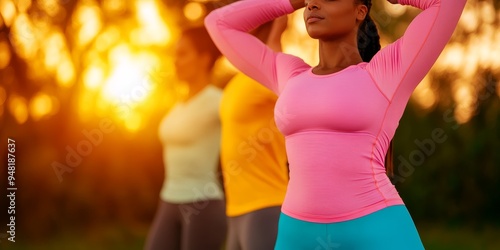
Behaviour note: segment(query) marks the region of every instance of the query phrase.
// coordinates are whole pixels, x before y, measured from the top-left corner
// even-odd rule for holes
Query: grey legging
[[[226,250],[270,250],[274,249],[277,236],[278,223],[281,210],[280,206],[261,209],[240,216],[228,218],[229,224],[228,240]]]
[[[220,250],[223,245],[227,230],[227,222],[225,214],[225,202],[221,200],[208,200],[194,203],[180,204],[174,204],[163,201],[160,201],[157,212],[145,244],[145,250]]]

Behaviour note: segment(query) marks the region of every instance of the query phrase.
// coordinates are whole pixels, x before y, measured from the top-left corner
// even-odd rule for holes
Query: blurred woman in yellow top
[[[227,85],[222,98],[220,112],[222,128],[221,147],[221,158],[226,198],[226,211],[228,218],[228,238],[226,246],[226,250],[262,250],[273,249],[276,240],[278,220],[288,181],[288,172],[284,138],[276,127],[274,120],[274,106],[277,98],[275,94],[250,78],[239,72]],[[286,27],[286,18],[261,26],[253,32],[257,38],[267,43],[276,50],[281,50],[280,40],[281,34]]]

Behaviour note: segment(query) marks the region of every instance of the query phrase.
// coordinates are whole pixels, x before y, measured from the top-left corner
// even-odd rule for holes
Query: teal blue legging
[[[343,222],[333,223],[313,223],[295,219],[282,213],[279,220],[278,235],[275,250],[351,250],[420,250],[424,248],[417,231],[408,211],[404,205],[397,205],[388,207],[368,215],[355,219]]]

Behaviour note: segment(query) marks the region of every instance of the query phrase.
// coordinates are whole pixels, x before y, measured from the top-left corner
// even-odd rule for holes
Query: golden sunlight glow
[[[458,43],[450,43],[445,48],[437,62],[438,67],[437,65],[436,69],[443,72],[452,70],[453,71],[458,71],[462,69],[463,68],[465,51],[463,45],[462,45]]]
[[[479,14],[484,22],[488,24],[493,24],[495,20],[495,12],[494,5],[486,1],[481,1],[477,3],[479,8]]]
[[[28,113],[27,102],[25,98],[20,96],[15,95],[11,95],[9,98],[9,110],[10,112],[13,116],[18,124],[22,124],[26,122],[28,118]]]
[[[27,72],[27,77],[30,79],[42,79],[47,76],[48,73],[46,69],[45,70],[45,65],[42,58],[35,58],[37,59],[31,61],[28,65]]]
[[[467,32],[471,32],[476,31],[479,25],[479,19],[476,14],[477,13],[468,8],[466,8],[463,12],[461,17],[459,21],[459,25],[463,27]]]
[[[81,84],[76,90],[77,106],[74,111],[82,121],[89,121],[98,117],[111,117],[131,133],[139,132],[149,124],[148,117],[158,111],[155,105],[172,105],[179,93],[188,93],[184,86],[173,84],[175,78],[173,44],[178,35],[178,18],[195,22],[203,20],[207,10],[204,4],[213,0],[187,0],[183,9],[167,8],[162,0],[84,0],[75,2],[74,11],[65,13],[69,0],[0,0],[0,28],[8,29],[10,33],[3,39],[10,39],[11,47],[8,40],[0,40],[0,70],[8,69],[14,58],[20,58],[27,62],[26,79],[31,83],[48,84],[50,88],[42,88],[29,102],[21,95],[11,95],[9,88],[0,86],[0,116],[5,112],[11,114],[20,125],[29,119],[39,121],[58,112],[60,103],[59,97],[53,93],[53,86],[67,88],[77,82]],[[482,72],[490,72],[497,80],[500,76],[500,29],[498,25],[500,12],[495,9],[493,0],[475,1],[467,4],[454,36],[441,55],[432,70],[414,91],[412,101],[424,110],[433,110],[444,97],[439,96],[441,89],[435,88],[434,79],[439,79],[451,86],[452,97],[456,104],[455,115],[459,123],[468,122],[475,114],[477,95],[481,87],[478,78],[482,79]],[[282,36],[284,52],[298,56],[311,66],[319,63],[318,41],[310,38],[303,20],[303,11],[297,11],[289,16],[288,28]],[[399,5],[393,5],[384,0],[379,0],[372,14],[379,27],[386,28],[377,17],[390,17],[392,34],[398,34],[407,27],[408,17],[418,13],[417,9]],[[237,71],[226,58],[218,62],[214,77],[222,83]],[[391,42],[392,37],[381,34],[383,46]],[[70,26],[63,29],[61,21],[67,17]],[[157,96],[156,87],[165,92]],[[174,9],[181,12],[170,13]],[[500,94],[500,84],[496,91]],[[398,22],[400,16],[405,20]]]
[[[29,61],[31,59],[35,56],[38,49],[39,44],[36,38],[35,30],[29,18],[26,14],[20,14],[15,20],[12,27],[10,39],[15,51],[17,55]]]
[[[91,42],[99,32],[102,27],[102,19],[100,10],[98,6],[94,3],[87,5],[79,5],[73,17],[73,27],[77,32],[76,36],[76,40],[79,46],[84,46]]]
[[[58,66],[62,59],[63,55],[62,55],[65,50],[65,40],[63,35],[59,32],[52,32],[44,41],[44,61],[46,69],[50,72],[55,72]]]
[[[137,18],[141,27],[137,29],[130,33],[130,39],[134,44],[141,45],[166,45],[170,41],[171,37],[171,33],[168,27],[164,21],[159,11],[160,7],[157,3],[151,0],[146,0],[142,1],[136,1]]]
[[[417,87],[414,92],[412,96],[412,99],[416,101],[421,107],[425,109],[429,109],[433,107],[436,103],[437,102],[436,97],[437,99],[436,95],[433,90],[431,84],[432,80],[430,76],[428,74]]]
[[[465,32],[466,36],[464,39],[448,44],[433,68],[432,73],[436,74],[445,73],[454,75],[454,79],[450,80],[453,85],[453,97],[457,106],[455,110],[455,116],[458,122],[465,123],[469,121],[476,112],[475,100],[477,99],[477,94],[474,90],[474,86],[479,84],[477,76],[478,72],[490,71],[495,75],[500,75],[500,46],[497,45],[500,38],[500,29],[494,22],[500,18],[500,12],[496,13],[491,0],[477,2],[468,2],[458,25],[457,31]]]
[[[140,115],[136,113],[131,114],[133,115],[126,116],[126,119],[124,120],[124,124],[127,129],[131,132],[135,132],[139,130],[141,127],[142,123],[142,119]]]
[[[31,100],[29,106],[30,113],[33,120],[37,121],[46,116],[52,113],[53,106],[52,101],[52,99],[47,94],[39,92]]]
[[[470,120],[475,110],[475,107],[473,107],[474,101],[475,99],[471,89],[470,85],[465,84],[461,84],[456,87],[454,96],[455,102],[459,104],[455,109],[455,117],[460,124],[464,123]]]
[[[115,114],[116,119],[123,119],[122,117],[116,116],[120,109],[125,108],[129,109],[128,105],[126,105],[119,103],[114,105],[110,105],[109,101],[103,98],[98,98],[94,104],[93,103],[94,107],[91,113],[95,116],[102,117],[110,116],[111,112]]]
[[[309,37],[307,32],[305,24],[303,15],[302,13],[294,12],[289,18],[293,20],[290,22],[292,25],[293,30],[297,32],[302,36],[306,36]]]
[[[95,89],[100,86],[101,86],[104,81],[105,74],[104,70],[104,66],[105,67],[103,63],[95,63],[93,64],[88,66],[88,68],[84,71],[83,76],[83,81],[85,85],[88,89]]]
[[[74,82],[75,76],[75,70],[73,64],[71,60],[67,55],[58,66],[56,76],[57,82],[58,82],[60,86],[67,87],[71,86]]]
[[[17,14],[16,8],[14,4],[11,0],[3,0],[1,1],[0,2],[0,14],[2,15],[5,25],[9,27],[11,26]]]
[[[95,94],[90,91],[84,91],[79,95],[78,106],[78,114],[81,120],[86,121],[88,121],[94,114],[94,104],[96,100],[96,98]]]
[[[283,45],[283,51],[290,54],[295,55],[303,59],[307,63],[311,65],[315,65],[319,62],[318,51],[318,42],[315,40],[310,38],[307,32],[304,22],[302,12],[296,12],[290,15],[291,21],[289,21],[289,25],[291,24],[292,27],[286,30],[283,35],[282,41],[286,41]]]
[[[390,15],[396,18],[406,13],[407,7],[399,4],[392,4],[387,1],[382,1],[384,6],[383,9]]]
[[[206,13],[205,7],[201,3],[195,2],[189,2],[184,6],[184,10],[183,11],[184,15],[188,20],[195,21],[199,19],[205,15]]]
[[[222,57],[219,62],[222,68],[223,68],[233,73],[239,72],[238,71],[234,66],[226,57]],[[173,69],[173,64],[172,67]]]
[[[61,8],[59,5],[59,1],[57,0],[38,0],[36,2],[40,9],[41,9],[50,16],[53,17],[57,15],[61,9]]]
[[[500,56],[493,56],[496,55],[500,55],[500,46],[496,45],[498,46],[493,46],[491,51],[492,59],[491,57],[492,62],[491,64],[492,68],[499,69],[500,69]],[[493,37],[493,41],[500,41],[500,29],[497,29],[495,33],[496,33]],[[500,12],[499,14],[499,20],[500,18]]]
[[[161,18],[158,12],[158,7],[156,3],[152,0],[144,0],[142,1],[137,1],[136,3],[137,13],[137,17],[140,23],[140,24],[145,25],[157,23],[162,23]]]
[[[102,6],[104,11],[110,14],[117,14],[123,11],[126,7],[126,1],[120,0],[106,0],[102,1]]]
[[[112,69],[103,89],[103,94],[108,100],[125,102],[129,104],[135,104],[141,102],[148,97],[152,88],[148,72],[157,62],[158,58],[149,53],[144,53],[136,55],[132,54],[127,45],[119,45],[111,51],[110,56],[111,65]]]
[[[30,0],[17,0],[16,2],[18,10],[23,13],[27,11],[31,6],[32,5],[32,1]]]
[[[11,53],[10,49],[8,45],[5,41],[0,41],[0,69],[3,69],[9,65],[11,58]]]
[[[120,37],[120,31],[118,27],[114,26],[110,26],[105,29],[101,34],[100,33],[96,39],[96,41],[95,46],[98,51],[103,52],[107,51],[108,50],[119,41]]]
[[[47,115],[54,115],[58,113],[60,109],[60,104],[59,100],[54,96],[50,95],[49,96],[51,100],[51,112]]]

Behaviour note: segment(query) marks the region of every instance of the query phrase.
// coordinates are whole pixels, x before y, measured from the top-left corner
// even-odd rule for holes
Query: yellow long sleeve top
[[[221,126],[221,160],[225,186],[227,209],[227,215],[231,217],[245,214],[260,209],[273,206],[280,206],[284,199],[288,181],[288,172],[284,138],[276,127],[274,120],[274,107],[277,97],[274,93],[243,74],[237,74],[228,84],[225,88],[220,107]]]

